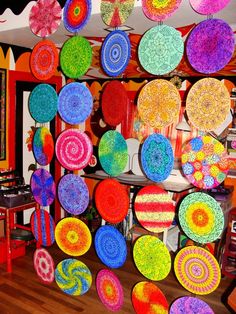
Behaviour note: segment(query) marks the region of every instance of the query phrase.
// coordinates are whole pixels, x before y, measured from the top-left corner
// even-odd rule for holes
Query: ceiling
[[[41,39],[34,35],[31,31],[28,24],[28,18],[31,8],[35,3],[35,1],[29,1],[24,10],[20,14],[16,15],[8,8],[0,15],[0,42],[28,48],[32,48]],[[198,23],[206,19],[206,16],[201,15],[194,11],[190,5],[189,0],[182,0],[179,8],[171,17],[165,20],[165,24],[176,28]],[[141,5],[142,1],[140,0],[135,0],[135,5],[131,15],[121,29],[123,29],[136,34],[142,34],[150,28],[157,25],[157,22],[150,21],[143,13]],[[92,0],[92,14],[88,23],[78,35],[89,37],[105,37],[108,33],[105,29],[109,27],[103,23],[100,13],[100,1],[96,0]],[[229,4],[221,11],[215,14],[214,18],[222,19],[230,25],[236,33],[236,0],[231,0]],[[57,46],[61,47],[68,37],[72,35],[65,28],[62,21],[59,29],[47,39],[54,41]]]

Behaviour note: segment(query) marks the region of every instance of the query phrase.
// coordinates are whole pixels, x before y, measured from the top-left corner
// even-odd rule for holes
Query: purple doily
[[[68,174],[64,176],[63,176],[60,181],[58,185],[58,197],[61,204],[64,209],[68,212],[74,215],[77,215],[83,213],[86,209],[89,203],[89,193],[88,188],[84,181],[80,178],[80,176],[73,174]]]
[[[40,168],[39,168],[32,174],[30,183],[31,187],[32,193],[36,202],[43,206],[46,206],[51,205],[54,200],[56,192],[56,188],[54,180],[52,176],[47,170]]]
[[[186,50],[188,59],[193,68],[198,72],[207,74],[214,73],[220,70],[226,66],[232,57],[234,52],[235,44],[234,33],[230,26],[224,21],[219,19],[208,19],[198,24],[192,31],[189,36],[187,40]]]
[[[214,314],[213,310],[210,307],[207,303],[199,299],[198,298],[185,296],[185,297],[178,298],[178,299],[174,301],[170,308],[169,314]]]

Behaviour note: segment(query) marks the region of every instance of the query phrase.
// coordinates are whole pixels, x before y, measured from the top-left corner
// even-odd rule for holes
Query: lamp
[[[186,111],[184,111],[182,119],[176,126],[176,130],[187,132],[191,132],[191,128],[187,121],[188,119]]]

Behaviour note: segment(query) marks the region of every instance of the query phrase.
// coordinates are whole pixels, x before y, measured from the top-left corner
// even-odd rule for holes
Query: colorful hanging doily
[[[85,294],[90,288],[92,283],[92,275],[88,267],[82,262],[76,259],[65,259],[58,264],[55,270],[55,279],[57,284],[61,290],[67,294],[77,296]]]
[[[127,191],[124,186],[120,184],[117,180],[113,179],[105,179],[100,182],[96,188],[95,193],[95,198],[96,206],[99,212],[103,219],[110,223],[115,224],[123,221],[128,214],[129,204],[129,197]]]
[[[141,188],[136,195],[134,203],[135,214],[140,224],[146,229],[152,232],[157,232],[155,233],[161,232],[168,228],[171,224],[173,220],[175,213],[175,208],[172,201],[171,197],[168,192],[159,187],[154,185],[152,185]]]
[[[51,205],[55,198],[56,192],[56,186],[54,180],[52,176],[46,169],[40,168],[33,172],[30,182],[31,188],[32,193],[36,202],[43,206],[46,206]]]
[[[102,19],[105,24],[109,26],[114,28],[120,26],[126,22],[132,11],[134,6],[134,0],[105,0],[101,0],[100,10]]]
[[[124,86],[120,81],[115,80],[107,83],[103,91],[102,96],[102,111],[104,118],[105,122],[112,126],[116,126],[122,122],[127,112],[128,100],[128,96],[126,90]]]
[[[214,130],[218,127],[224,122],[230,111],[231,103],[230,99],[230,95],[224,83],[214,78],[205,78],[201,79],[193,85],[188,93],[186,101],[186,109],[187,115],[191,123],[197,128],[202,131],[210,131]]]
[[[78,170],[82,169],[87,166],[90,160],[92,153],[93,146],[91,141],[87,134],[80,131],[80,130],[74,128],[72,129],[67,129],[62,132],[58,137],[56,141],[55,150],[57,158],[61,165],[65,168],[69,170]]]
[[[190,183],[197,187],[201,189],[210,189],[215,187],[222,183],[225,179],[227,175],[229,168],[229,164],[228,155],[226,150],[222,144],[217,140],[210,136],[206,135],[204,136],[200,136],[193,138],[185,145],[183,149],[181,158],[182,162],[182,168],[185,175]]]
[[[143,170],[149,179],[155,182],[161,182],[165,180],[170,174],[174,164],[174,159],[173,150],[170,142],[167,138],[160,134],[154,133],[147,137],[142,146],[141,151],[141,162]]]
[[[119,132],[115,131],[107,131],[102,137],[99,143],[99,147],[98,152],[99,158],[101,165],[105,172],[112,176],[117,176],[121,173],[122,173],[128,161],[127,144],[124,138]]]
[[[161,280],[167,277],[170,271],[171,267],[171,259],[170,254],[167,248],[163,242],[155,236],[145,235],[138,238],[135,242],[133,250],[133,256],[135,264],[138,269],[142,275],[151,280]]]
[[[101,261],[107,266],[111,268],[120,268],[125,263],[127,256],[127,247],[126,242],[124,237],[115,227],[107,225],[103,225],[105,226],[100,227],[96,232],[94,241],[97,254]]]
[[[96,277],[96,287],[98,295],[101,301],[109,310],[114,311],[118,311],[122,308],[124,300],[124,295],[123,288],[120,282],[118,277],[111,271],[106,269],[101,269],[98,273]]]
[[[230,26],[224,21],[219,19],[208,19],[198,24],[194,29],[193,29],[188,37],[186,47],[186,51],[188,59],[193,68],[198,72],[207,74],[214,73],[220,70],[226,66],[231,59],[234,53],[235,45],[234,33]]]
[[[179,7],[182,0],[142,0],[142,8],[144,13],[150,20],[157,21],[162,21],[170,17]]]
[[[139,44],[138,51],[138,57],[141,64],[144,69],[149,73],[156,75],[161,75],[166,74],[172,71],[177,67],[181,60],[183,55],[184,49],[184,45],[181,33],[174,28],[166,25],[159,25],[150,29],[143,35]]]
[[[63,176],[59,182],[58,187],[58,198],[63,208],[69,213],[73,215],[78,215],[84,212],[88,206],[89,202],[89,193],[88,188],[85,182],[79,175],[73,174],[68,174]]]
[[[49,122],[56,116],[57,112],[57,106],[58,98],[57,94],[55,90],[51,85],[47,84],[39,84],[34,88],[30,94],[29,99],[29,109],[30,113],[34,120],[40,123],[45,123]]]
[[[92,242],[92,238],[91,233],[88,227],[84,222],[77,218],[72,217],[68,217],[59,221],[56,226],[55,231],[55,236],[56,242],[59,248],[65,253],[72,256],[80,256],[84,254],[88,251],[90,247]]]
[[[30,66],[32,74],[39,80],[46,80],[51,78],[55,73],[59,64],[59,56],[57,48],[53,42],[49,40],[42,40],[34,46],[30,58]]]
[[[29,18],[29,25],[32,32],[36,35],[43,38],[47,37],[51,35],[55,32],[56,32],[61,22],[62,10],[60,4],[57,0],[37,0],[36,3],[32,7],[30,11]]]
[[[34,236],[37,241],[40,245],[46,246],[50,246],[54,243],[55,239],[54,233],[55,229],[55,223],[52,217],[46,210],[42,209],[36,209],[32,214],[30,219],[31,229]]]
[[[101,62],[104,72],[108,75],[112,77],[118,76],[123,73],[127,66],[130,58],[131,52],[131,48],[130,41],[128,35],[124,31],[118,30],[114,30],[107,35],[102,45],[101,52]]]
[[[44,166],[48,165],[51,161],[53,157],[54,153],[54,141],[52,135],[48,129],[47,127],[39,127],[36,131],[33,138],[33,144],[32,148],[34,155],[35,158],[38,164]]]
[[[144,85],[139,93],[137,105],[139,114],[143,122],[148,125],[154,128],[160,128],[165,127],[173,123],[173,122],[177,122],[179,114],[181,103],[181,98],[178,89],[170,82],[166,80],[162,79],[156,79]]]
[[[189,0],[192,7],[197,13],[204,15],[212,15],[222,10],[229,4],[230,0],[213,0],[215,1],[209,0]]]
[[[75,36],[68,39],[63,45],[60,54],[60,63],[63,73],[70,78],[74,78],[74,79],[78,78],[82,76],[86,73],[90,66],[92,61],[92,49],[88,40],[81,36]]]
[[[177,254],[174,261],[174,269],[176,276],[180,283],[184,288],[192,293],[200,295],[204,295],[209,294],[215,290],[218,286],[220,282],[221,278],[221,274],[219,265],[217,261],[213,255],[206,250],[200,247],[194,246],[190,246],[180,250]]]
[[[90,91],[83,83],[74,82],[66,85],[62,88],[59,94],[58,99],[58,111],[62,119],[67,123],[73,125],[79,124],[84,122],[90,115],[92,111],[93,105],[93,98]]]
[[[213,310],[210,307],[206,302],[195,297],[185,296],[175,300],[171,305],[169,314],[214,314]]]
[[[182,228],[185,234],[191,239],[199,243],[205,243],[212,242],[219,238],[223,230],[224,224],[224,215],[221,208],[219,203],[211,196],[205,193],[199,192],[195,192],[185,196],[180,205],[179,210],[179,221]]]
[[[75,33],[83,29],[88,22],[90,18],[92,9],[92,1],[90,0],[67,0],[64,7],[63,16],[63,20],[65,28],[70,32]]]
[[[38,276],[44,283],[48,284],[53,282],[54,280],[54,263],[53,259],[47,250],[43,248],[39,248],[35,250],[33,258],[34,267],[36,272]]]
[[[141,281],[143,282],[138,282],[134,287],[132,291],[132,303],[136,314],[152,313],[155,314],[161,313],[164,314],[168,314],[168,303],[163,293],[154,283],[145,281]]]

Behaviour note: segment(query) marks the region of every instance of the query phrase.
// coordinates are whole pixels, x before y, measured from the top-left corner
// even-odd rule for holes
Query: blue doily
[[[93,103],[93,99],[90,90],[84,85],[80,83],[74,82],[68,84],[63,87],[59,94],[58,101],[58,111],[61,117],[65,122],[73,125],[78,124],[84,122],[88,118],[92,111]]]
[[[170,174],[173,168],[174,160],[173,150],[169,140],[161,134],[154,133],[147,138],[144,142],[141,151],[141,162],[143,170],[148,178],[153,181],[157,182],[161,182],[165,180]]]
[[[112,226],[107,225],[100,227],[97,231],[95,235],[95,248],[98,256],[103,263],[107,266],[111,268],[117,268],[121,267],[125,263],[127,256],[127,248],[125,239],[123,235],[115,228]]]
[[[40,123],[44,123],[49,122],[56,116],[57,110],[57,104],[58,98],[57,94],[55,90],[51,85],[47,84],[38,84],[33,90],[30,95],[29,100],[29,109],[30,113],[34,120]]]
[[[58,185],[58,197],[61,204],[64,209],[68,212],[74,215],[77,215],[83,213],[86,209],[88,205],[89,201],[89,193],[88,188],[84,181],[80,178],[80,176],[73,174],[68,174],[64,176],[63,176],[60,181]]]
[[[126,68],[128,64],[130,58],[131,50],[130,41],[128,35],[124,32],[119,30],[115,30],[108,34],[105,39],[102,45],[101,54],[101,59],[102,67],[106,74],[112,77],[120,75]]]

